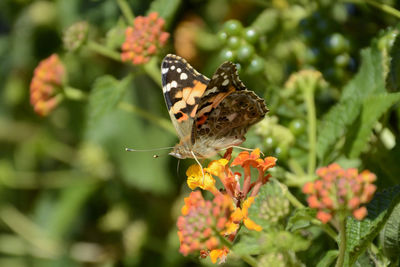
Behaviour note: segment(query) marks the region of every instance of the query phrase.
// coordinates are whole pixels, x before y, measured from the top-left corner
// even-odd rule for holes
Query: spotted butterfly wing
[[[195,140],[193,147],[193,151],[201,151],[201,156],[216,154],[216,151],[241,144],[245,140],[244,136],[249,127],[261,120],[268,111],[263,99],[259,98],[254,92],[247,90],[246,86],[240,81],[236,67],[236,65],[230,62],[224,62],[217,70],[209,83],[205,93],[199,102],[199,106],[195,122],[195,126],[191,138]]]
[[[175,55],[170,54],[165,57],[161,66],[163,91],[166,104],[172,121],[177,131],[180,141],[170,154],[179,158],[195,157],[206,158],[215,155],[218,151],[241,143],[245,140],[244,135],[249,127],[263,118],[267,110],[264,101],[246,88],[239,78],[235,64],[228,62],[223,63],[217,70],[211,80],[199,73],[183,59]]]
[[[182,58],[176,55],[168,54],[164,59],[161,65],[162,82],[164,98],[172,121],[177,131],[178,135],[181,140],[189,141],[191,132],[193,123],[197,110],[199,102],[209,83],[209,79],[198,72]]]

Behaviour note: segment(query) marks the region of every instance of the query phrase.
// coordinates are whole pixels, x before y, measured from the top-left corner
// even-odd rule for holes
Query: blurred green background
[[[176,159],[167,155],[168,150],[159,152],[160,158],[153,159],[152,153],[126,153],[125,147],[144,149],[173,146],[178,140],[171,126],[159,84],[144,71],[138,72],[128,86],[123,102],[128,104],[102,115],[100,119],[88,122],[89,106],[86,101],[66,100],[47,117],[43,118],[35,114],[29,102],[29,85],[35,68],[40,61],[53,53],[58,53],[66,66],[69,85],[89,93],[99,77],[109,75],[120,81],[137,68],[115,61],[84,48],[77,53],[65,52],[62,40],[63,32],[74,22],[85,20],[90,24],[90,38],[118,51],[123,30],[118,26],[122,16],[116,0],[65,0],[43,1],[21,0],[0,0],[0,266],[78,266],[94,264],[100,266],[190,266],[199,262],[196,257],[185,258],[178,253],[179,244],[175,224],[185,197],[189,191],[185,182],[185,171],[191,160],[182,160],[178,171]],[[240,76],[247,86],[266,99],[268,106],[277,107],[280,88],[292,72],[307,67],[320,70],[331,85],[319,97],[318,115],[322,114],[337,100],[341,88],[356,72],[359,65],[360,49],[369,45],[373,37],[386,34],[382,30],[396,22],[395,18],[368,6],[336,1],[279,0],[269,1],[198,0],[174,1],[154,1],[168,12],[166,29],[171,35],[169,42],[156,60],[158,65],[166,52],[176,53],[186,58],[203,73],[210,76],[219,64],[230,57],[229,53],[236,45],[233,40],[227,47],[221,42],[219,33],[225,21],[234,18],[247,25],[261,26],[263,33],[255,51],[262,60],[242,64]],[[144,15],[153,5],[152,1],[140,1],[130,0],[129,4],[135,15]],[[267,146],[252,131],[248,136],[248,146]],[[285,166],[285,154],[279,149],[272,152],[281,157],[280,165]],[[393,38],[388,34],[383,42],[390,42]],[[394,6],[396,1],[383,1]],[[131,106],[141,109],[131,111]],[[105,106],[109,99],[102,99]],[[272,114],[280,113],[271,109]]]

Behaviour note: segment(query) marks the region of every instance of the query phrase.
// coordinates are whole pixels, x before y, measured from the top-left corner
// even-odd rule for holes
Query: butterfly
[[[169,154],[180,159],[189,158],[208,158],[213,156],[220,150],[239,145],[245,141],[245,135],[249,127],[261,120],[268,111],[263,99],[257,96],[254,92],[247,90],[246,86],[240,81],[236,65],[231,62],[226,62],[218,67],[211,79],[199,73],[184,59],[176,55],[167,54],[162,62],[161,67],[163,94],[170,117],[180,139]]]

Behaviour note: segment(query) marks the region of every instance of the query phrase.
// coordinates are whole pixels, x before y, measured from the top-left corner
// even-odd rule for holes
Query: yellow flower
[[[204,190],[212,191],[217,190],[215,186],[215,179],[209,173],[205,172],[204,173],[204,177],[202,171],[199,165],[195,164],[190,166],[186,172],[187,177],[188,175],[187,182],[188,186],[193,190],[197,187],[198,187]]]
[[[225,167],[228,163],[229,162],[227,159],[223,158],[221,159],[212,161],[212,163],[211,161],[206,169],[205,167],[205,171],[213,175],[217,176],[221,176],[225,169]]]
[[[250,230],[261,231],[262,229],[263,228],[248,217],[248,210],[253,202],[254,202],[254,197],[248,197],[243,203],[242,212],[244,225]]]
[[[229,253],[229,249],[225,247],[221,249],[215,249],[210,252],[210,257],[212,262],[215,263],[216,263],[219,258],[220,260],[219,264],[220,263],[224,263],[226,259],[227,254]]]

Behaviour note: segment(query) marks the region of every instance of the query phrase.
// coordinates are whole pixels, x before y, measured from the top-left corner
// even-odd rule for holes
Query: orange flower
[[[34,74],[30,86],[30,101],[36,113],[42,116],[46,116],[58,105],[61,100],[61,95],[58,94],[64,81],[66,77],[66,74],[64,66],[59,58],[57,54],[52,54],[51,56],[41,61],[34,71]]]
[[[276,165],[277,158],[269,156],[270,157],[266,157],[264,160],[260,159],[258,160],[259,164],[258,164],[257,168],[261,168],[264,172],[273,167]]]
[[[256,148],[250,154],[248,151],[244,151],[240,152],[238,156],[235,158],[231,164],[231,166],[235,166],[240,165],[243,167],[246,165],[251,165],[256,166],[260,163],[256,160],[258,160],[260,156],[260,149]]]
[[[122,61],[130,61],[136,65],[147,63],[152,55],[155,55],[159,49],[165,45],[170,33],[164,32],[162,30],[165,23],[165,19],[158,17],[158,12],[151,12],[147,17],[139,16],[135,18],[133,27],[128,27],[125,32],[125,41],[122,45],[122,50],[121,57]]]
[[[356,219],[361,220],[367,215],[367,209],[360,206],[371,200],[376,189],[376,185],[370,184],[377,178],[374,174],[366,170],[359,174],[357,169],[353,168],[345,170],[340,167],[336,162],[326,167],[319,168],[316,172],[321,178],[313,182],[306,183],[303,187],[303,192],[309,195],[307,201],[310,207],[318,209],[317,218],[326,224],[339,211],[345,211],[348,215],[352,214]]]
[[[185,204],[182,210],[182,216],[179,217],[177,223],[178,235],[180,242],[180,252],[185,256],[192,253],[201,253],[205,256],[205,252],[214,250],[223,249],[220,239],[220,232],[224,231],[226,223],[229,219],[232,209],[232,201],[230,197],[221,194],[216,196],[213,201],[205,200],[204,199],[199,191],[193,191],[185,200]]]

